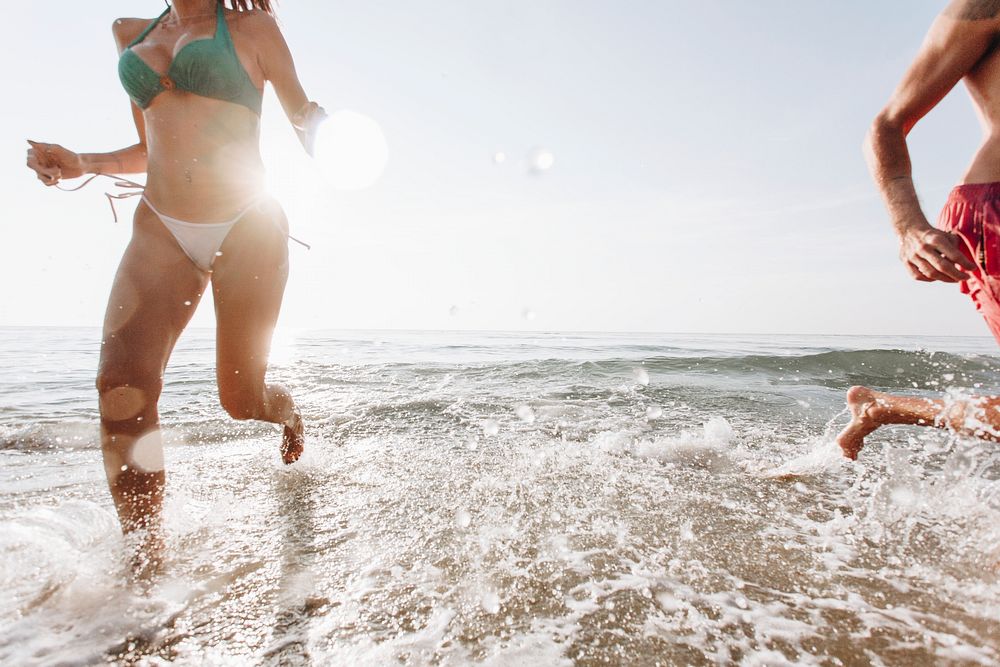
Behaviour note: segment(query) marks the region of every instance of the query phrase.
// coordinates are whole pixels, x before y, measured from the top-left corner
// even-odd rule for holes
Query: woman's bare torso
[[[229,219],[262,192],[264,171],[259,148],[259,116],[244,106],[175,89],[162,91],[143,112],[147,147],[147,175],[146,196],[165,214],[193,222],[215,222]],[[157,73],[166,72],[177,53],[187,44],[200,39],[212,39],[217,23],[213,16],[177,24],[164,20],[131,50]],[[263,88],[264,75],[257,63],[251,32],[242,30],[248,22],[239,13],[226,11],[227,21],[239,59],[257,88]],[[124,28],[131,42],[152,21],[143,19],[123,19],[127,24]]]
[[[963,183],[980,183],[1000,181],[1000,48],[994,46],[966,76],[965,81],[983,128],[983,141],[962,180]]]

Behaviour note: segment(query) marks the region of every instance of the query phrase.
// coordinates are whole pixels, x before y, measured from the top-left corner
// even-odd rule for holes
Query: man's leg
[[[899,396],[875,391],[866,387],[854,386],[847,392],[847,403],[852,415],[852,421],[836,438],[847,458],[855,459],[864,445],[864,438],[881,426],[889,424],[905,424],[930,426],[949,429],[957,433],[973,436],[993,441],[1000,441],[1000,397],[975,397],[950,404],[942,400],[922,397]]]

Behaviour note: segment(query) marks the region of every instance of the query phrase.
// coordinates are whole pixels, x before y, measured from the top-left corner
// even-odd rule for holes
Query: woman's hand
[[[296,113],[291,117],[291,121],[307,154],[314,156],[315,141],[318,127],[328,116],[325,110],[314,101],[309,101]]]
[[[38,179],[48,186],[56,185],[62,179],[69,179],[78,177],[86,173],[80,155],[57,144],[51,144],[35,142],[28,140],[30,147],[27,152],[27,166],[36,172]]]

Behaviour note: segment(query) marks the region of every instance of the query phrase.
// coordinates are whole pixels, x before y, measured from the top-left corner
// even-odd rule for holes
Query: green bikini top
[[[223,4],[218,2],[216,30],[213,37],[193,41],[187,44],[177,53],[165,74],[157,73],[131,49],[142,42],[170,10],[170,6],[144,30],[121,54],[118,65],[119,78],[130,98],[142,109],[146,109],[157,95],[166,90],[178,89],[202,96],[243,105],[259,116],[261,112],[262,94],[254,85],[238,57],[225,19]]]

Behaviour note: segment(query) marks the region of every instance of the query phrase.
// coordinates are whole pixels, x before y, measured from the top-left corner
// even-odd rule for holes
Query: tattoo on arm
[[[948,16],[961,20],[968,20],[972,21],[994,19],[1000,15],[1000,0],[954,0],[946,9],[944,13]]]

